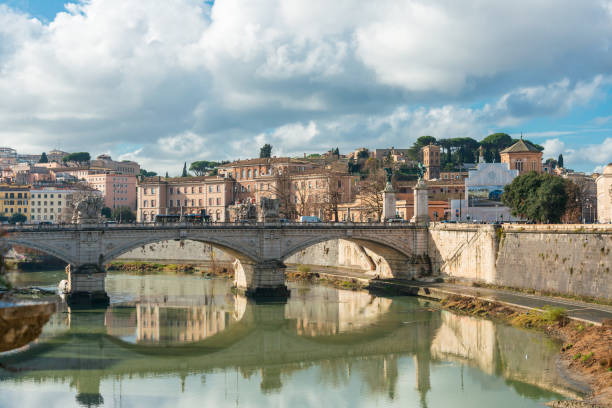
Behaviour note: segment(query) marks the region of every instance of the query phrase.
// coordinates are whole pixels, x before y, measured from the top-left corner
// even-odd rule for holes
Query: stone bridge
[[[69,300],[84,296],[90,299],[96,293],[107,299],[104,289],[105,264],[126,252],[156,242],[170,240],[191,240],[208,243],[219,248],[235,257],[235,287],[250,296],[259,297],[287,296],[283,261],[295,253],[317,243],[334,239],[342,239],[351,241],[367,249],[384,260],[386,278],[394,277],[409,278],[430,272],[430,263],[428,259],[428,237],[426,227],[400,223],[356,224],[352,223],[318,224],[267,224],[246,225],[232,224],[192,225],[185,224],[171,225],[76,225],[19,226],[8,229],[9,235],[2,240],[9,245],[17,245],[38,250],[63,260],[69,264]]]

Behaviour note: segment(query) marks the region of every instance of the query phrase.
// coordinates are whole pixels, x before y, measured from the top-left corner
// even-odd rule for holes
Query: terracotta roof
[[[520,140],[509,147],[501,151],[500,153],[510,153],[531,152],[540,152],[536,147],[532,145],[528,142],[526,142],[522,139],[520,139]]]

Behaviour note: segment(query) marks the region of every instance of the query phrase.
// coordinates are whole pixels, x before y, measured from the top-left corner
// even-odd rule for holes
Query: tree
[[[495,133],[489,135],[482,140],[480,144],[485,150],[485,162],[501,162],[500,151],[512,145],[514,142],[511,136],[505,133]]]
[[[27,216],[21,213],[14,213],[8,220],[10,224],[22,223],[27,221]]]
[[[112,217],[112,209],[108,207],[103,207],[101,211],[101,215],[108,219],[111,219]]]
[[[553,158],[549,158],[545,161],[545,165],[548,165],[552,167],[552,168],[556,168],[558,165],[558,161]]]
[[[157,176],[157,173],[152,171],[148,171],[144,169],[140,169],[140,176],[145,177],[152,177]]]
[[[561,154],[559,154],[557,162],[559,167],[562,168],[564,168],[564,162],[563,155]]]
[[[409,149],[408,156],[413,160],[420,160],[420,154],[421,148],[430,144],[436,144],[437,142],[435,137],[431,136],[420,136],[413,144]]]
[[[186,161],[184,164],[184,166],[182,172],[181,178],[182,177],[188,177],[187,169],[186,165]]]
[[[214,169],[220,164],[214,161],[196,161],[190,164],[189,170],[193,172],[197,176],[203,176],[210,173]]]
[[[284,218],[292,220],[297,218],[297,212],[295,203],[292,199],[293,197],[291,189],[291,179],[288,168],[286,171],[275,173],[273,182],[270,186],[273,198],[279,199],[280,204],[279,212],[282,218]]]
[[[383,193],[386,183],[386,177],[385,172],[381,169],[378,170],[369,174],[368,177],[361,182],[360,195],[362,210],[366,217],[372,218],[376,221],[380,222],[383,211]]]
[[[136,216],[129,207],[123,206],[122,207],[114,208],[112,212],[111,218],[115,221],[122,223],[131,223],[136,220]]]
[[[84,163],[89,162],[91,158],[89,153],[87,152],[75,152],[63,157],[62,161],[65,163],[68,162],[76,162],[80,164]]]
[[[260,158],[270,158],[271,156],[272,149],[272,145],[271,145],[267,143],[260,149]]]
[[[566,210],[568,196],[564,179],[547,174],[538,174],[535,172],[530,172],[515,178],[511,184],[505,186],[502,198],[502,202],[511,209],[513,215],[533,221],[541,223],[559,223]]]
[[[49,162],[48,158],[46,154],[46,152],[42,152],[41,156],[38,162],[39,163],[47,163]]]
[[[169,178],[168,172],[166,170],[165,177],[165,178]]]

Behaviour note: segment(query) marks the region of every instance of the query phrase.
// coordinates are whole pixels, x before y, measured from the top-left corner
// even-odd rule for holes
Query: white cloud
[[[61,145],[66,150],[110,151],[116,156],[128,150],[154,170],[162,171],[176,161],[257,156],[260,141],[266,140],[275,145],[275,152],[298,153],[339,146],[346,150],[361,145],[406,145],[420,135],[482,137],[489,130],[535,117],[563,115],[578,106],[589,105],[610,82],[606,77],[612,58],[606,47],[612,40],[612,18],[607,5],[597,0],[585,1],[474,2],[477,6],[446,0],[422,2],[404,0],[356,1],[294,0],[222,0],[211,6],[197,0],[171,0],[152,2],[133,0],[93,0],[71,4],[48,25],[0,5],[0,141],[26,152],[37,152]],[[483,100],[495,101],[481,108],[466,108]]]

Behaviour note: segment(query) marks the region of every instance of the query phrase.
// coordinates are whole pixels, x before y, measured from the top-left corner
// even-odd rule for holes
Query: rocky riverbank
[[[612,407],[612,321],[606,321],[600,326],[568,320],[563,310],[550,308],[543,311],[525,311],[513,308],[494,302],[490,302],[469,297],[455,296],[450,296],[441,302],[443,307],[452,311],[486,318],[507,323],[518,327],[539,330],[561,342],[559,358],[560,368],[564,370],[572,380],[586,385],[592,390],[584,401],[554,401],[547,405],[562,408],[582,407],[580,408]]]
[[[159,263],[139,261],[115,261],[106,265],[107,271],[119,271],[123,273],[140,275],[151,274],[177,273],[184,274],[197,274],[205,276],[212,276],[233,277],[233,267],[224,264],[208,265],[204,265],[188,263],[174,264]]]

